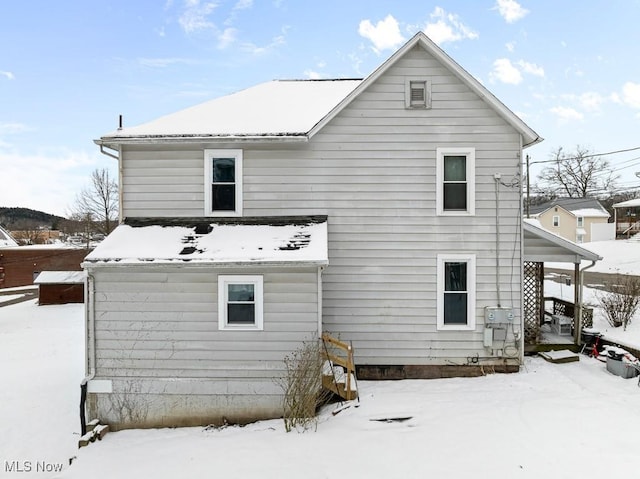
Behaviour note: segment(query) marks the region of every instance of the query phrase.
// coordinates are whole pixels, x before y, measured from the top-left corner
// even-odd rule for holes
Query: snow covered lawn
[[[636,477],[639,452],[635,438],[640,428],[640,390],[635,379],[623,379],[607,372],[604,363],[582,356],[578,363],[550,364],[539,358],[527,358],[520,374],[435,380],[414,380],[359,383],[361,398],[359,408],[354,405],[333,416],[334,405],[323,411],[316,432],[286,434],[281,420],[265,421],[242,427],[220,429],[190,428],[124,431],[107,434],[103,440],[77,451],[79,383],[83,375],[83,328],[82,305],[40,306],[30,302],[0,308],[0,354],[2,387],[0,391],[0,476],[86,478],[173,478],[180,477],[267,478],[422,478],[426,477],[511,479],[515,478]],[[7,465],[30,463],[34,472],[37,461],[65,465],[62,474],[8,472]],[[403,421],[376,421],[387,418],[410,418]],[[78,456],[71,466],[67,466],[70,456]]]

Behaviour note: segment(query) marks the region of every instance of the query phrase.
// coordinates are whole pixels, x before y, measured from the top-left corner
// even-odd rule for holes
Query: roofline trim
[[[604,259],[601,256],[566,239],[532,223],[531,222],[523,221],[523,227],[524,231],[528,232],[548,241],[571,252],[584,259],[594,261],[598,261]]]
[[[418,32],[406,43],[367,77],[348,95],[308,132],[308,137],[311,138],[348,105],[365,89],[387,71],[396,61],[417,44],[421,44],[424,48],[443,64],[473,91],[481,97],[524,137],[523,149],[543,141],[543,139],[476,79],[456,62],[422,32]]]

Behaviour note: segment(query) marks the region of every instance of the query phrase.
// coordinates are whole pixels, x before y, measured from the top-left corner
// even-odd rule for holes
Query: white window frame
[[[233,217],[242,216],[243,206],[242,202],[243,198],[243,151],[240,149],[205,149],[204,152],[205,183],[204,188],[205,195],[204,216]],[[234,158],[235,174],[235,210],[213,210],[212,186],[213,182],[213,160],[216,158]]]
[[[431,81],[423,77],[409,77],[405,79],[405,108],[410,109],[431,109]],[[424,103],[414,104],[411,100],[411,83],[424,83],[425,99]]]
[[[583,234],[577,234],[576,237],[576,243],[581,244],[579,243],[584,243],[584,239],[585,235]]]
[[[437,330],[453,330],[468,331],[475,330],[476,326],[476,254],[437,254],[437,261]],[[467,262],[467,324],[445,324],[444,319],[444,297],[445,293],[444,289],[445,285],[444,280],[445,264],[449,262]]]
[[[475,148],[471,147],[441,147],[436,149],[436,214],[442,216],[475,216]],[[444,160],[445,156],[462,156],[466,156],[466,180],[467,206],[466,210],[444,210]]]
[[[558,215],[554,215],[552,218],[552,226],[555,227],[559,227],[560,225],[560,216]]]
[[[580,228],[584,228],[584,217],[582,216],[578,216],[577,219],[577,227]]]
[[[263,307],[264,296],[263,291],[263,275],[218,275],[218,324],[219,330],[248,331],[262,331],[264,322]],[[228,286],[234,284],[254,284],[255,321],[253,325],[240,324],[228,324]]]

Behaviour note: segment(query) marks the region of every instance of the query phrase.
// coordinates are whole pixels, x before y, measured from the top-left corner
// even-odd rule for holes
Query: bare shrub
[[[317,408],[327,403],[332,393],[322,389],[322,372],[323,368],[322,343],[319,338],[303,342],[301,347],[284,357],[285,375],[277,380],[278,385],[282,388],[284,393],[283,404],[283,416],[286,432],[294,430],[303,431],[317,427],[317,418],[316,414]]]
[[[598,300],[608,322],[614,327],[622,327],[625,331],[628,324],[630,323],[640,304],[640,278],[635,276],[625,275],[620,275],[617,284],[607,286],[607,291],[598,294]]]

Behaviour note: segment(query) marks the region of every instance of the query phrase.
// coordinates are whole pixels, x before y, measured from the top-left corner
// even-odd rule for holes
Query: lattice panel
[[[524,262],[524,269],[523,293],[524,309],[524,321],[525,343],[532,344],[537,344],[540,332],[540,316],[542,296],[542,286],[540,280],[543,264],[535,262]]]

